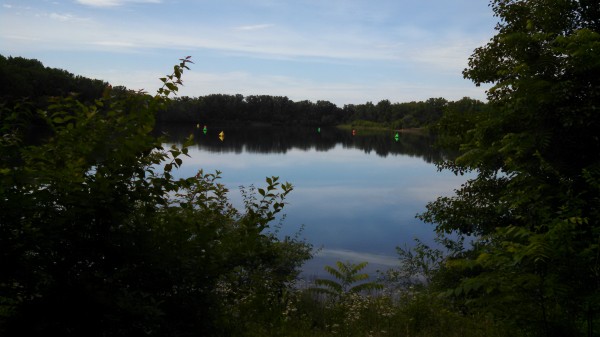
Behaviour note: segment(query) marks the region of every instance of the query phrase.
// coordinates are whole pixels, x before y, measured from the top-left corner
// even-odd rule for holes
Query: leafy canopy
[[[355,294],[372,290],[381,289],[382,285],[375,282],[365,282],[370,276],[366,273],[360,273],[368,264],[367,262],[363,262],[356,264],[349,262],[336,261],[336,268],[331,266],[325,266],[324,269],[338,281],[330,279],[316,279],[314,282],[318,287],[311,288],[310,290],[318,293],[323,293],[331,296],[335,298],[340,298],[347,294]]]
[[[436,231],[441,234],[474,235],[475,241],[466,251],[447,257],[444,273],[459,273],[463,276],[445,294],[461,298],[464,305],[478,311],[483,309],[499,318],[513,323],[515,328],[531,334],[577,336],[598,334],[600,275],[598,264],[600,253],[600,105],[600,8],[595,0],[492,0],[491,6],[499,20],[494,38],[474,51],[463,74],[477,84],[488,83],[494,84],[488,92],[488,107],[479,113],[471,113],[467,123],[456,111],[443,117],[440,129],[451,142],[460,141],[461,157],[439,166],[460,173],[473,170],[478,176],[466,182],[452,197],[443,197],[429,204],[426,212],[420,215],[423,220],[436,224]]]
[[[191,61],[188,56],[175,66],[173,73],[161,79],[163,85],[154,97],[145,93],[106,87],[103,96],[87,104],[75,96],[53,97],[48,105],[36,108],[23,99],[0,107],[0,265],[0,331],[1,335],[126,336],[142,335],[173,336],[241,335],[249,325],[276,322],[286,304],[285,293],[293,284],[303,261],[310,257],[310,246],[296,238],[277,238],[270,225],[284,205],[292,184],[280,183],[277,177],[268,178],[264,189],[245,189],[244,211],[236,210],[229,201],[227,188],[218,182],[221,173],[207,174],[200,170],[196,176],[179,179],[173,178],[173,171],[181,166],[191,139],[182,146],[163,147],[163,140],[152,135],[157,111],[165,106],[182,83],[181,77]],[[37,130],[35,140],[28,137],[32,130]]]

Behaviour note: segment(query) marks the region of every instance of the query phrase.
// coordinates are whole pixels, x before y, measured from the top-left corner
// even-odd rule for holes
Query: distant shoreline
[[[430,131],[426,128],[408,128],[404,129],[396,129],[392,131],[403,133],[418,134],[425,134],[429,132]]]
[[[427,134],[429,131],[429,129],[424,127],[416,128],[409,128],[395,129],[384,126],[368,126],[356,125],[354,126],[350,124],[342,124],[336,126],[337,128],[350,130],[351,129],[359,130],[374,131],[389,131],[402,133],[419,134]]]

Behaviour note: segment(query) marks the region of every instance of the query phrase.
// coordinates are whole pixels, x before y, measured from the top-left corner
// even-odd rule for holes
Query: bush
[[[35,111],[22,104],[2,107],[0,150],[0,226],[0,335],[125,336],[141,335],[178,336],[230,335],[243,330],[249,323],[276,322],[286,304],[286,294],[292,286],[302,262],[310,256],[310,246],[296,238],[279,239],[270,231],[271,223],[282,209],[292,185],[280,183],[276,177],[268,178],[265,189],[250,188],[245,191],[245,210],[237,211],[228,201],[226,188],[218,183],[219,173],[206,174],[201,171],[194,177],[174,179],[171,172],[178,168],[187,152],[186,146],[163,148],[161,139],[152,136],[156,111],[162,108],[181,83],[181,74],[190,61],[188,57],[175,66],[173,74],[161,79],[164,85],[156,96],[131,91],[106,89],[103,97],[88,104],[71,97],[56,98],[44,109]],[[31,144],[25,138],[32,115],[42,121],[46,135]]]

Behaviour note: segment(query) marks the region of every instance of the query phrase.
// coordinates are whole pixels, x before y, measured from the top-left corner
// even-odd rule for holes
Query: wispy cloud
[[[269,28],[274,26],[274,24],[258,24],[254,25],[247,25],[234,27],[234,30],[244,31],[248,31],[261,30]]]
[[[362,1],[333,0],[329,2],[308,1],[301,4],[268,0],[222,2],[218,1],[110,0],[63,0],[57,8],[51,0],[36,2],[34,8],[24,7],[17,2],[6,1],[0,14],[0,44],[5,52],[17,54],[35,50],[35,56],[45,53],[70,52],[102,53],[127,60],[127,54],[152,55],[170,53],[182,53],[210,59],[212,68],[203,70],[200,78],[187,77],[185,92],[193,96],[209,92],[285,95],[293,99],[329,100],[337,103],[361,103],[386,99],[394,101],[418,100],[440,96],[452,99],[468,96],[483,99],[484,89],[476,88],[462,78],[461,72],[467,65],[468,56],[487,39],[488,32],[480,28],[478,15],[469,15],[476,23],[467,25],[462,21],[447,22],[448,15],[436,16],[436,12],[424,14],[436,18],[423,21],[407,14],[415,5],[385,3],[380,6],[373,6]],[[158,3],[162,6],[138,6],[134,9],[128,6]],[[182,4],[187,10],[174,10]],[[102,10],[123,7],[127,10]]]
[[[54,20],[63,21],[61,22],[74,21],[88,21],[91,19],[89,18],[85,18],[76,16],[72,14],[66,13],[63,14],[59,13],[52,13],[48,14],[48,17]]]
[[[90,44],[100,46],[107,47],[128,48],[133,48],[137,46],[133,43],[125,41],[111,41],[105,40],[107,41],[95,41]]]
[[[127,26],[127,22],[112,22],[105,19],[94,26],[79,27],[77,36],[67,32],[60,32],[58,27],[50,27],[34,20],[19,20],[14,27],[21,34],[48,38],[59,44],[63,39],[65,44],[87,46],[91,43],[102,47],[115,46],[140,50],[149,48],[180,49],[196,49],[200,48],[232,53],[266,59],[325,60],[389,62],[399,64],[408,62],[423,68],[435,68],[441,71],[454,71],[459,77],[469,55],[478,44],[470,38],[458,36],[449,37],[444,40],[436,40],[426,39],[421,41],[413,36],[427,36],[426,32],[414,33],[420,29],[409,26],[399,28],[400,32],[393,35],[379,35],[372,32],[363,32],[331,31],[315,36],[314,30],[303,30],[291,25],[268,23],[234,26],[233,30],[218,26],[213,23],[195,24],[192,29],[181,29],[175,36],[158,25],[149,25],[145,30]],[[81,4],[97,7],[107,7],[118,6],[130,3],[156,3],[160,0],[76,0]],[[52,13],[49,18],[63,22],[83,19],[70,14]],[[261,34],[242,34],[255,31]],[[109,45],[103,41],[113,41]]]
[[[181,91],[182,95],[196,96],[200,94],[219,93],[251,95],[264,94],[288,96],[292,100],[298,101],[307,99],[314,100],[327,100],[342,106],[346,104],[360,104],[370,100],[376,102],[383,99],[388,99],[394,102],[404,102],[414,100],[425,100],[432,97],[444,97],[450,100],[457,100],[463,97],[468,96],[479,99],[485,99],[485,87],[473,87],[464,79],[464,86],[459,87],[446,85],[442,83],[438,85],[424,84],[406,81],[400,78],[393,80],[379,81],[375,83],[352,83],[342,79],[330,78],[326,80],[316,80],[308,78],[289,76],[276,76],[245,72],[208,73],[195,70],[186,75],[185,87]]]
[[[162,0],[76,0],[77,3],[88,6],[95,7],[113,7],[125,5],[127,3],[160,3]]]
[[[29,6],[17,6],[10,4],[3,4],[2,7],[7,9],[16,10],[28,10],[33,9]]]

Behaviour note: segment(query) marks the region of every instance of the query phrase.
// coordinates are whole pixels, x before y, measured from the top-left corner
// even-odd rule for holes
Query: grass
[[[281,327],[272,331],[264,331],[257,332],[264,336],[374,336],[403,336],[422,337],[443,336],[452,337],[489,336],[494,337],[515,336],[496,324],[488,317],[463,315],[448,309],[448,305],[434,294],[405,292],[394,300],[389,296],[381,294],[373,295],[348,294],[340,298],[328,298],[306,291],[299,291],[289,304]]]

